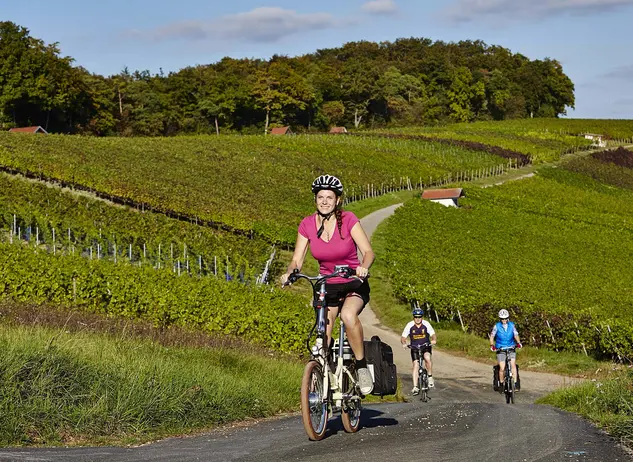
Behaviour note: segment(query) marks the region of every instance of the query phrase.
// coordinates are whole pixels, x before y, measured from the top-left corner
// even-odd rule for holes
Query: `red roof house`
[[[293,134],[293,133],[288,125],[284,127],[278,127],[272,128],[270,134],[273,135],[286,135]]]
[[[440,203],[446,206],[458,207],[458,199],[464,195],[462,188],[452,188],[448,189],[428,189],[423,191],[421,198],[430,200],[434,202]]]
[[[346,127],[331,127],[330,131],[329,132],[330,134],[334,134],[347,133]]]
[[[13,128],[9,129],[9,132],[20,133],[44,134],[48,134],[48,133],[45,129],[40,126],[29,126],[31,127],[27,127]]]

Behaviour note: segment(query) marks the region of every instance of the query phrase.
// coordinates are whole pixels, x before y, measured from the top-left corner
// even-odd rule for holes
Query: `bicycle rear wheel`
[[[360,427],[361,404],[360,400],[350,400],[342,404],[343,406],[341,410],[341,419],[345,431],[349,433],[354,433],[358,431]],[[348,374],[343,374],[343,385],[342,389],[344,393],[357,395],[353,391],[353,386]]]
[[[301,409],[303,425],[307,435],[310,440],[321,440],[325,435],[328,417],[327,394],[328,390],[324,390],[324,372],[320,363],[314,360],[310,360],[306,365],[304,371],[301,388]]]

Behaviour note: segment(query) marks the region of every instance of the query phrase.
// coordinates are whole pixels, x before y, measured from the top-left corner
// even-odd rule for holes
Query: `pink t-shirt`
[[[303,219],[299,226],[298,231],[300,234],[308,239],[311,253],[320,265],[320,274],[329,274],[333,272],[336,265],[348,265],[355,270],[360,264],[358,257],[357,246],[351,236],[351,231],[354,225],[360,221],[358,219],[353,212],[342,211],[342,219],[341,234],[339,234],[338,225],[335,227],[334,232],[329,242],[325,242],[322,238],[317,238],[317,213],[311,215]],[[338,277],[333,277],[326,282],[336,284],[348,282],[351,280]]]

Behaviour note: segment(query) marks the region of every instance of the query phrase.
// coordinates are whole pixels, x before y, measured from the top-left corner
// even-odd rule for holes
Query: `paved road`
[[[424,403],[414,397],[409,397],[410,402],[366,405],[362,415],[361,430],[355,434],[345,434],[338,415],[331,419],[326,438],[319,442],[308,442],[298,415],[236,425],[193,437],[168,439],[136,448],[0,449],[0,461],[259,461],[265,460],[294,461],[318,461],[339,459],[351,462],[358,461],[406,460],[427,459],[433,461],[633,461],[632,454],[607,435],[576,415],[533,403],[539,396],[568,383],[569,379],[550,374],[521,372],[523,390],[517,394],[514,405],[505,404],[503,396],[491,390],[491,366],[451,356],[436,348],[434,352],[434,374],[436,385],[431,394],[431,402]],[[405,392],[411,388],[409,353],[399,347],[399,334],[383,327],[368,307],[362,315],[366,339],[376,334],[394,347],[394,356]],[[374,232],[375,226],[394,210],[395,206],[365,217],[363,224],[369,235]]]
[[[518,393],[515,405],[505,404],[501,395],[469,378],[438,380],[430,402],[424,403],[416,399],[408,403],[378,404],[368,406],[363,410],[361,430],[355,434],[345,434],[338,416],[331,419],[327,437],[321,442],[311,442],[306,438],[299,416],[292,416],[223,429],[195,437],[170,439],[137,448],[97,448],[0,450],[0,461],[244,461],[321,461],[325,460],[368,461],[425,459],[437,461],[619,461],[632,460],[625,450],[607,436],[579,417],[549,407],[532,404],[534,393]]]

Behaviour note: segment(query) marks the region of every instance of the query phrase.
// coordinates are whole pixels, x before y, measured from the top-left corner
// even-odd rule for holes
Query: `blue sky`
[[[9,20],[29,29],[32,35],[48,43],[59,42],[62,54],[75,58],[75,64],[102,75],[116,74],[127,66],[130,70],[175,71],[190,65],[214,63],[225,56],[268,59],[273,54],[295,56],[357,40],[392,41],[401,37],[423,37],[442,41],[481,40],[490,45],[499,45],[534,59],[554,58],[562,63],[564,71],[575,83],[576,109],[568,111],[568,116],[576,118],[633,118],[633,0],[323,0],[319,2],[238,0],[224,1],[180,0],[176,2],[139,0],[111,0],[99,2],[68,0],[57,4],[42,0],[16,1],[3,0],[1,20]]]

